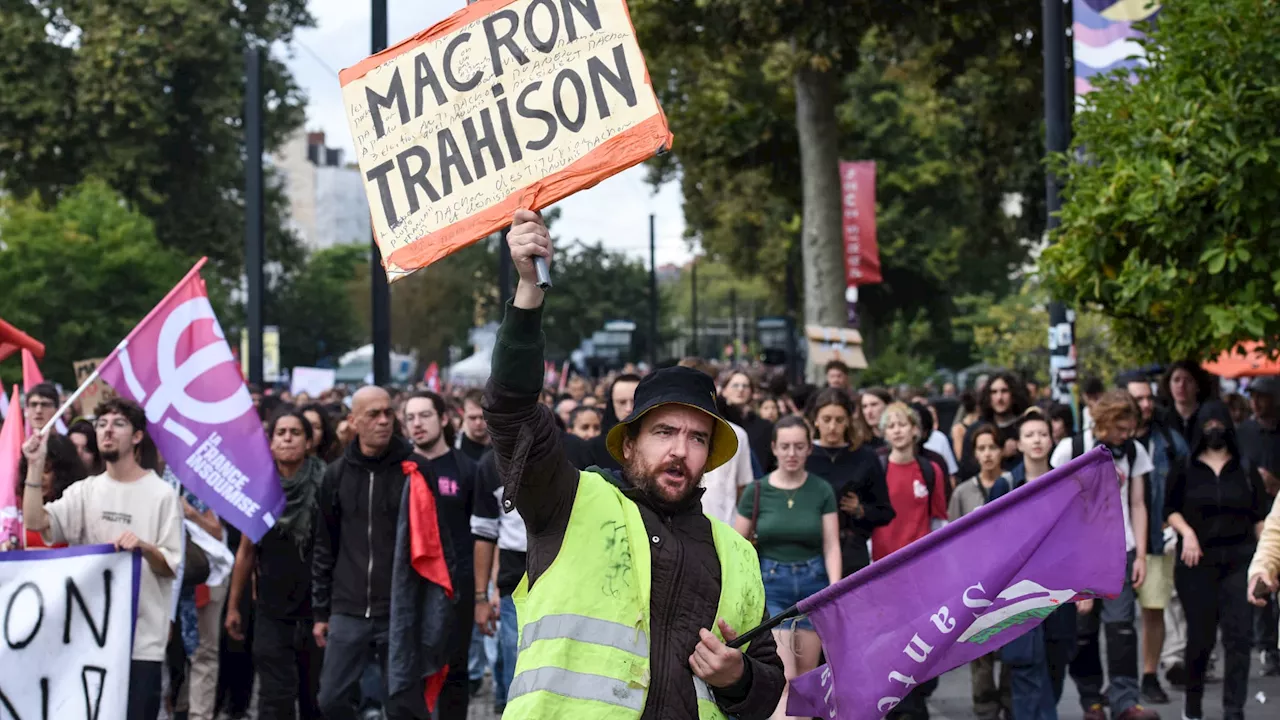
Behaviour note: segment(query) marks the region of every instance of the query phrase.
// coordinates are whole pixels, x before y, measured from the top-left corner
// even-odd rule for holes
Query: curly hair
[[[991,400],[991,389],[995,382],[1003,381],[1009,389],[1012,397],[1010,411],[1010,415],[1019,416],[1031,405],[1025,385],[1013,372],[1002,371],[990,379],[982,390],[980,400],[980,417],[987,422],[995,422],[995,413]]]

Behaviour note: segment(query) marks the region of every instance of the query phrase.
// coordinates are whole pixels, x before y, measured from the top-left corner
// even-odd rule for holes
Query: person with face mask
[[[524,646],[519,652],[504,714],[513,718],[636,717],[657,720],[709,720],[734,716],[747,720],[763,720],[776,708],[786,682],[773,639],[767,632],[738,650],[726,643],[761,623],[766,614],[763,582],[755,549],[731,527],[703,514],[700,499],[703,474],[729,461],[738,449],[738,437],[715,409],[715,383],[705,374],[682,366],[653,372],[636,385],[631,409],[603,436],[609,453],[623,469],[619,474],[596,468],[579,471],[568,461],[551,410],[537,403],[544,373],[543,290],[538,287],[534,258],[552,259],[551,239],[539,215],[518,209],[507,240],[520,279],[498,335],[485,397],[485,412],[504,485],[503,509],[518,509],[527,529],[527,573],[513,595]]]
[[[1221,628],[1224,657],[1223,717],[1227,720],[1241,720],[1247,696],[1250,658],[1250,609],[1248,595],[1248,570],[1264,520],[1270,508],[1270,499],[1257,470],[1244,465],[1228,408],[1218,400],[1209,400],[1199,407],[1192,432],[1190,459],[1171,474],[1165,509],[1169,523],[1179,535],[1179,560],[1174,579],[1186,614],[1188,638],[1186,652],[1187,682],[1183,718],[1202,720],[1206,668]]]

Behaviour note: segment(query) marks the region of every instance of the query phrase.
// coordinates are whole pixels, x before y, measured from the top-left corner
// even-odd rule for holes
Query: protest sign
[[[118,394],[143,405],[148,423],[148,430],[168,465],[188,488],[220,516],[257,542],[271,528],[286,503],[261,422],[209,300],[199,273],[203,258],[188,274],[100,365],[99,372]]]
[[[389,279],[394,281],[506,226],[516,208],[540,209],[670,148],[672,137],[656,99],[624,0],[486,0],[471,5],[423,32],[340,73],[345,106],[369,200],[375,234]]]
[[[274,383],[282,380],[279,353],[280,343],[279,330],[278,326],[264,326],[262,332],[262,378],[264,383]],[[244,377],[249,377],[249,340],[247,332],[242,331],[240,335],[240,363],[241,371]]]
[[[52,550],[0,553],[0,607],[5,642],[0,643],[0,706],[3,717],[25,720],[113,720],[127,716],[130,665],[141,568],[139,553],[115,552],[111,545],[92,545]]]
[[[93,416],[100,403],[110,398],[112,394],[110,387],[106,382],[100,379],[96,379],[79,395],[83,416]],[[102,358],[79,360],[73,363],[77,385],[83,384],[93,373],[102,362]]]
[[[293,367],[291,378],[291,393],[296,396],[301,393],[306,393],[313,398],[315,398],[334,387],[336,382],[336,371],[331,368],[302,367]]]

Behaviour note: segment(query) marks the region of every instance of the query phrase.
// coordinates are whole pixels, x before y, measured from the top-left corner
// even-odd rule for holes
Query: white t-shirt
[[[152,471],[134,482],[119,482],[104,474],[90,477],[70,486],[60,499],[44,506],[50,521],[50,528],[43,533],[46,542],[74,545],[112,543],[126,530],[131,531],[142,541],[157,546],[171,569],[177,569],[182,554],[181,531],[182,510],[178,496],[172,488]],[[132,659],[159,662],[164,660],[170,625],[170,600],[173,578],[159,578],[144,558],[139,586],[138,611]]]
[[[751,466],[749,439],[744,429],[733,423],[729,423],[738,437],[738,450],[728,462],[704,475],[703,484],[705,491],[701,501],[705,513],[728,524],[732,524],[738,501],[738,490],[750,484],[754,479]]]
[[[1114,463],[1118,476],[1125,530],[1126,550],[1133,551],[1136,547],[1135,535],[1133,529],[1130,508],[1129,481],[1130,477],[1140,477],[1153,472],[1154,466],[1149,454],[1142,442],[1135,442],[1134,468],[1130,469],[1127,456],[1123,455]],[[1072,459],[1072,438],[1068,437],[1063,439],[1051,454],[1050,465],[1055,468],[1065,464]],[[1091,431],[1086,429],[1084,436],[1084,450],[1088,451],[1095,446],[1096,442]]]
[[[945,460],[947,472],[951,475],[956,475],[958,471],[958,465],[953,451],[952,442],[946,435],[937,430],[933,430],[930,436],[924,444],[924,448],[932,451],[940,455]]]

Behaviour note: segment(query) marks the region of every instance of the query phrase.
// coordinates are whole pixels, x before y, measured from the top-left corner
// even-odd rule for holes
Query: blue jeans
[[[498,639],[498,659],[495,675],[495,705],[504,706],[507,701],[508,691],[514,677],[518,648],[519,627],[515,605],[511,595],[501,597],[500,612],[500,621]]]
[[[1043,627],[1037,627],[1026,634],[1012,641],[1001,650],[1001,660],[1011,667],[1012,715],[1018,720],[1058,720],[1057,706],[1046,648]]]
[[[769,616],[774,616],[788,609],[800,601],[828,587],[828,579],[823,558],[820,554],[806,561],[797,563],[783,563],[761,557],[761,569],[766,599],[766,607]],[[813,630],[812,626],[807,617],[802,617],[796,622],[787,621],[778,629],[789,630]]]

